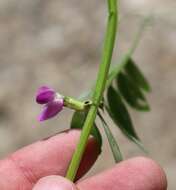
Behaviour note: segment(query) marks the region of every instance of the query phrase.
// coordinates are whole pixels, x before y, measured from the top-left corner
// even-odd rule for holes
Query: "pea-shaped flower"
[[[64,103],[64,97],[54,91],[53,89],[46,86],[43,86],[39,88],[36,95],[36,102],[39,104],[44,104],[41,114],[38,116],[38,120],[41,121],[43,121],[51,118],[55,116],[63,109]]]

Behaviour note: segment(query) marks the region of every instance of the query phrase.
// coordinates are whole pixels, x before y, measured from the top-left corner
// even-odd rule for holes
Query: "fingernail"
[[[33,190],[78,190],[75,185],[76,184],[74,184],[70,181],[63,177],[59,176],[48,176],[46,177],[45,177],[39,180],[35,186],[34,186]]]
[[[52,135],[48,137],[42,139],[42,141],[44,141],[48,140],[53,137],[57,136],[59,134],[63,133],[67,133],[71,130],[67,129],[65,130],[63,130]]]

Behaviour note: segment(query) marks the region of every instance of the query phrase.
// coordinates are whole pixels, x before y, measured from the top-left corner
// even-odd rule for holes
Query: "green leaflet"
[[[145,150],[133,126],[132,121],[129,114],[127,109],[122,100],[118,92],[111,86],[108,89],[107,93],[107,97],[108,105],[106,105],[106,108],[110,116],[114,122],[129,139],[135,143],[142,149],[145,151]]]
[[[128,104],[132,107],[140,111],[149,111],[150,109],[150,108],[144,95],[142,91],[128,76],[128,75],[125,74],[121,72],[118,76],[117,79],[117,84],[121,94]]]
[[[110,112],[110,115],[115,122],[126,135],[130,137],[132,136],[136,138],[137,139],[139,139],[136,133],[132,124],[132,122],[127,110],[118,92],[111,86],[110,86],[107,93],[108,106],[108,110],[106,111]]]
[[[132,80],[133,80],[136,85],[137,85],[142,89],[147,92],[150,92],[151,90],[151,88],[147,80],[144,76],[140,69],[137,66],[131,58],[128,61],[128,62],[125,67],[125,70],[128,75],[131,79]]]
[[[108,126],[106,122],[100,113],[98,114],[101,121],[106,135],[110,146],[111,150],[112,151],[115,162],[117,163],[123,160],[123,158],[119,147],[115,139],[115,138],[112,133],[109,126]]]
[[[87,115],[87,111],[75,111],[72,118],[71,124],[71,128],[74,129],[82,129],[83,126]],[[102,144],[102,137],[100,132],[95,123],[93,128],[92,126],[92,130],[91,133],[96,139],[100,147],[101,150]]]
[[[119,63],[112,67],[108,76],[108,77],[107,81],[106,86],[109,87],[114,79],[115,79],[125,66],[127,63],[129,59],[129,57],[128,53],[126,54],[124,54],[119,62]]]

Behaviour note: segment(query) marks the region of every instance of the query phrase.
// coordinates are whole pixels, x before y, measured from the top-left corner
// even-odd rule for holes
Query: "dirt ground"
[[[94,1],[68,0],[0,0],[0,84],[1,88],[0,93],[0,157],[2,158],[11,152],[23,146],[67,128],[69,128],[69,123],[72,112],[68,110],[64,110],[58,117],[43,124],[38,124],[36,118],[41,108],[34,102],[34,96],[37,88],[41,85],[46,84],[57,89],[63,94],[76,97],[90,87],[97,73],[101,52],[102,41],[104,33],[106,12],[105,1],[98,0]],[[152,1],[144,0],[123,0],[121,3],[121,15],[119,33],[119,42],[114,52],[113,62],[118,62],[120,55],[128,49],[144,15],[153,14],[153,20],[151,24],[147,29],[144,36],[134,56],[134,58],[149,80],[152,87],[152,92],[148,97],[152,110],[148,113],[138,113],[132,112],[133,120],[137,130],[146,147],[149,151],[149,156],[159,162],[165,170],[167,174],[169,183],[169,190],[175,190],[176,162],[176,123],[175,119],[176,109],[176,29],[176,4],[175,0],[156,0]],[[144,155],[135,145],[131,143],[121,134],[119,130],[114,128],[114,132],[117,137],[123,153],[126,158],[140,155]],[[113,161],[106,139],[105,141],[102,155],[88,175],[92,175],[113,165]]]

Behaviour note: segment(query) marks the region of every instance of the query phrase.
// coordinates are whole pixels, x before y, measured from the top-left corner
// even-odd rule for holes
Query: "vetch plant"
[[[123,158],[119,148],[118,144],[111,131],[111,129],[105,119],[105,114],[109,115],[115,124],[129,140],[135,143],[141,148],[145,150],[135,130],[128,110],[128,106],[138,111],[149,111],[150,109],[145,96],[146,93],[150,92],[150,87],[146,79],[132,58],[134,52],[138,44],[146,23],[151,19],[146,17],[140,28],[129,51],[124,55],[119,63],[110,68],[113,51],[116,40],[116,33],[118,25],[118,0],[107,0],[108,10],[108,17],[107,28],[104,43],[103,51],[97,79],[91,90],[84,95],[84,97],[76,99],[66,96],[60,94],[51,88],[46,86],[40,87],[37,93],[36,98],[37,103],[44,105],[41,113],[38,118],[40,122],[51,118],[55,116],[65,107],[67,107],[75,110],[71,122],[71,128],[82,129],[80,139],[68,169],[66,176],[70,180],[74,181],[78,169],[90,134],[94,135],[101,149],[102,143],[102,138],[95,119],[98,117],[101,123],[109,142],[115,162],[120,162]]]

